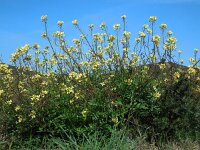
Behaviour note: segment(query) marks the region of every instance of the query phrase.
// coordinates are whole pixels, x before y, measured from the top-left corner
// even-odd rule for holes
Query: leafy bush
[[[190,67],[183,66],[183,61],[175,60],[174,55],[176,51],[176,39],[173,35],[172,31],[166,31],[168,25],[164,24],[159,25],[162,36],[154,34],[156,17],[152,15],[149,20],[149,25],[145,24],[132,46],[130,40],[131,33],[126,30],[126,16],[122,16],[122,28],[118,23],[113,26],[114,30],[114,34],[109,34],[105,23],[100,24],[101,33],[93,33],[94,29],[94,25],[90,23],[89,28],[91,34],[91,38],[82,31],[77,20],[72,21],[73,25],[82,33],[78,39],[73,39],[74,46],[68,46],[62,27],[64,21],[58,21],[58,31],[53,33],[53,41],[49,34],[47,26],[47,16],[42,16],[41,19],[45,26],[45,32],[40,35],[50,43],[43,51],[37,43],[32,46],[27,44],[17,49],[16,53],[12,54],[11,57],[14,67],[9,66],[5,64],[0,64],[0,114],[0,132],[7,138],[13,137],[22,138],[32,136],[38,137],[51,136],[67,138],[66,133],[77,137],[86,134],[91,134],[98,130],[108,136],[111,134],[113,127],[120,129],[125,127],[132,131],[133,136],[140,134],[147,134],[149,140],[167,140],[167,138],[184,137],[189,130],[193,138],[199,138],[200,110],[199,98],[200,94],[200,70],[197,57],[198,49],[195,49],[195,57],[190,59],[191,65]],[[180,50],[177,55],[180,57]]]

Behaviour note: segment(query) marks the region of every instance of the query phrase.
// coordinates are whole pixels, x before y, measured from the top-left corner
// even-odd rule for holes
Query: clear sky
[[[43,25],[40,20],[41,15],[48,15],[49,30],[53,32],[57,30],[57,21],[62,19],[65,23],[64,28],[67,39],[78,37],[78,33],[71,23],[72,19],[77,19],[85,31],[87,28],[88,24],[92,23],[96,25],[96,28],[104,20],[112,29],[112,25],[116,23],[121,23],[121,15],[127,15],[128,28],[133,38],[136,38],[144,23],[148,23],[149,16],[154,15],[158,17],[157,27],[161,23],[165,23],[168,25],[168,29],[172,30],[178,41],[177,47],[183,51],[182,57],[186,59],[193,55],[194,48],[200,48],[200,0],[0,0],[0,51],[0,55],[4,62],[9,62],[9,55],[14,52],[16,48],[25,44],[30,43],[28,44],[38,43],[42,45],[45,45],[44,39],[40,38],[43,31]]]

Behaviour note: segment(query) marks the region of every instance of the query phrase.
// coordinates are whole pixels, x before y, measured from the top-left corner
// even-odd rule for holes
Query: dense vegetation
[[[72,21],[73,25],[82,33],[78,39],[73,39],[73,46],[69,46],[65,38],[64,32],[62,28],[64,21],[58,21],[58,30],[50,36],[47,26],[47,16],[42,16],[41,19],[45,27],[45,31],[40,35],[49,42],[49,46],[47,46],[42,50],[38,44],[31,45],[27,44],[21,47],[17,48],[16,52],[10,56],[14,67],[4,64],[0,64],[0,122],[1,146],[6,149],[15,147],[17,149],[21,145],[29,147],[26,141],[33,141],[33,145],[40,145],[43,143],[41,147],[45,148],[48,140],[53,140],[54,144],[48,146],[56,146],[65,149],[77,149],[72,146],[91,145],[86,142],[91,141],[94,145],[100,136],[103,141],[96,143],[97,148],[105,147],[109,145],[109,140],[113,141],[110,148],[117,146],[123,148],[124,139],[126,149],[128,144],[133,149],[137,147],[134,140],[140,137],[144,137],[145,141],[159,145],[168,141],[189,139],[199,141],[200,137],[200,70],[198,56],[198,49],[194,49],[194,57],[190,59],[190,65],[186,67],[180,57],[181,52],[176,49],[176,39],[173,35],[172,31],[167,31],[167,24],[161,24],[158,32],[155,27],[157,18],[154,16],[149,17],[149,24],[145,24],[134,43],[130,41],[131,37],[131,33],[126,30],[126,16],[122,16],[122,25],[115,23],[113,34],[109,33],[104,22],[100,24],[100,32],[96,34],[93,23],[89,25],[89,35],[85,34],[81,29],[76,19]],[[116,145],[119,141],[123,142],[119,145]],[[68,145],[70,140],[73,145]]]

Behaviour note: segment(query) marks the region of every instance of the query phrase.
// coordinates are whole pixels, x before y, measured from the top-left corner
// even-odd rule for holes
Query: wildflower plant
[[[178,52],[179,57],[177,61],[174,56],[177,51],[177,41],[166,24],[160,24],[160,34],[155,33],[155,28],[157,17],[152,15],[149,19],[149,24],[144,25],[133,43],[130,41],[132,33],[126,30],[126,16],[122,15],[122,24],[114,24],[112,34],[107,31],[106,23],[102,22],[99,26],[101,32],[93,34],[95,25],[91,24],[88,26],[90,35],[84,33],[76,19],[71,22],[80,33],[80,37],[72,40],[73,45],[68,45],[63,29],[64,21],[57,21],[58,31],[49,34],[47,26],[48,20],[47,16],[42,16],[41,20],[44,25],[44,32],[40,35],[50,43],[43,50],[38,43],[31,45],[27,44],[16,49],[16,52],[11,55],[11,61],[14,67],[12,68],[5,64],[0,64],[0,104],[1,109],[0,124],[0,132],[9,137],[13,134],[20,137],[27,136],[30,134],[44,136],[53,136],[66,137],[66,133],[78,136],[84,133],[92,133],[97,130],[109,134],[114,126],[119,129],[125,127],[133,131],[133,136],[140,133],[137,131],[147,132],[148,137],[155,139],[160,136],[164,138],[165,135],[174,137],[180,131],[185,131],[192,126],[196,128],[190,132],[199,131],[199,110],[200,105],[198,101],[200,84],[200,73],[198,53],[198,48],[194,52],[194,58],[190,59],[191,66],[187,67],[180,64],[180,53]]]

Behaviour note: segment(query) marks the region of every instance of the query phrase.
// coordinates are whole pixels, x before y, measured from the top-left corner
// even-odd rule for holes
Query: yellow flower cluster
[[[58,21],[57,24],[59,26],[61,26],[65,23],[62,21]]]
[[[106,26],[105,22],[103,22],[100,24],[100,28],[103,28],[101,29],[105,28],[105,24]]]
[[[144,24],[143,27],[144,29],[148,29],[149,25],[148,27],[148,24]]]
[[[189,67],[187,71],[189,75],[190,74],[191,75],[196,73],[196,71],[193,67]]]
[[[58,31],[57,31],[53,33],[53,36],[56,37],[61,37],[65,36],[64,32]]]
[[[46,22],[47,20],[47,15],[45,15],[41,16],[41,18],[42,22]]]
[[[112,120],[113,123],[118,124],[119,120],[118,121],[118,117],[113,117]]]
[[[114,35],[110,35],[108,38],[109,43],[110,42],[113,42],[115,40],[115,36]]]
[[[76,19],[72,21],[73,26],[74,25],[78,25],[78,19],[77,21]]]
[[[0,90],[0,97],[4,92],[4,90]]]
[[[173,33],[172,31],[168,31],[167,33],[170,37]]]
[[[123,34],[128,40],[130,38],[131,34],[130,32],[126,31],[125,30]]]
[[[40,95],[35,95],[35,94],[31,96],[31,105],[33,105],[39,101],[40,101],[41,97]]]
[[[177,81],[178,81],[178,80],[180,77],[180,73],[179,72],[175,72],[173,76],[174,80]]]
[[[175,37],[169,37],[164,44],[164,49],[167,50],[171,51],[172,50],[176,49],[176,42],[177,42]]]
[[[163,70],[166,68],[166,64],[162,63],[160,65],[159,63],[159,67],[162,71]]]
[[[32,110],[29,115],[32,119],[36,118],[36,112],[33,110]]]
[[[120,28],[120,24],[114,24],[113,26],[114,30],[116,30]]]
[[[94,27],[94,24],[89,24],[88,28],[89,27],[91,29],[95,28]]]
[[[160,27],[162,29],[166,29],[167,27],[167,25],[165,24],[161,24]]]
[[[141,40],[141,38],[136,38],[135,40],[138,44]]]
[[[147,35],[143,32],[139,32],[139,36],[142,38],[143,38]]]
[[[196,62],[196,60],[194,58],[190,57],[189,61],[193,64],[197,63]]]
[[[83,81],[81,80],[84,79],[86,78],[86,75],[82,73],[70,72],[69,75],[69,79],[78,81],[79,82]]]
[[[199,50],[196,48],[194,50],[195,53],[198,53]]]
[[[160,37],[159,35],[155,35],[154,37],[153,35],[153,41],[157,47],[159,47]]]
[[[155,16],[150,16],[149,21],[151,22],[155,22],[157,19],[157,17]]]
[[[131,85],[132,83],[132,79],[127,79],[123,81],[126,83],[128,84],[126,85]]]
[[[120,17],[123,19],[126,19],[126,15],[124,15]]]

